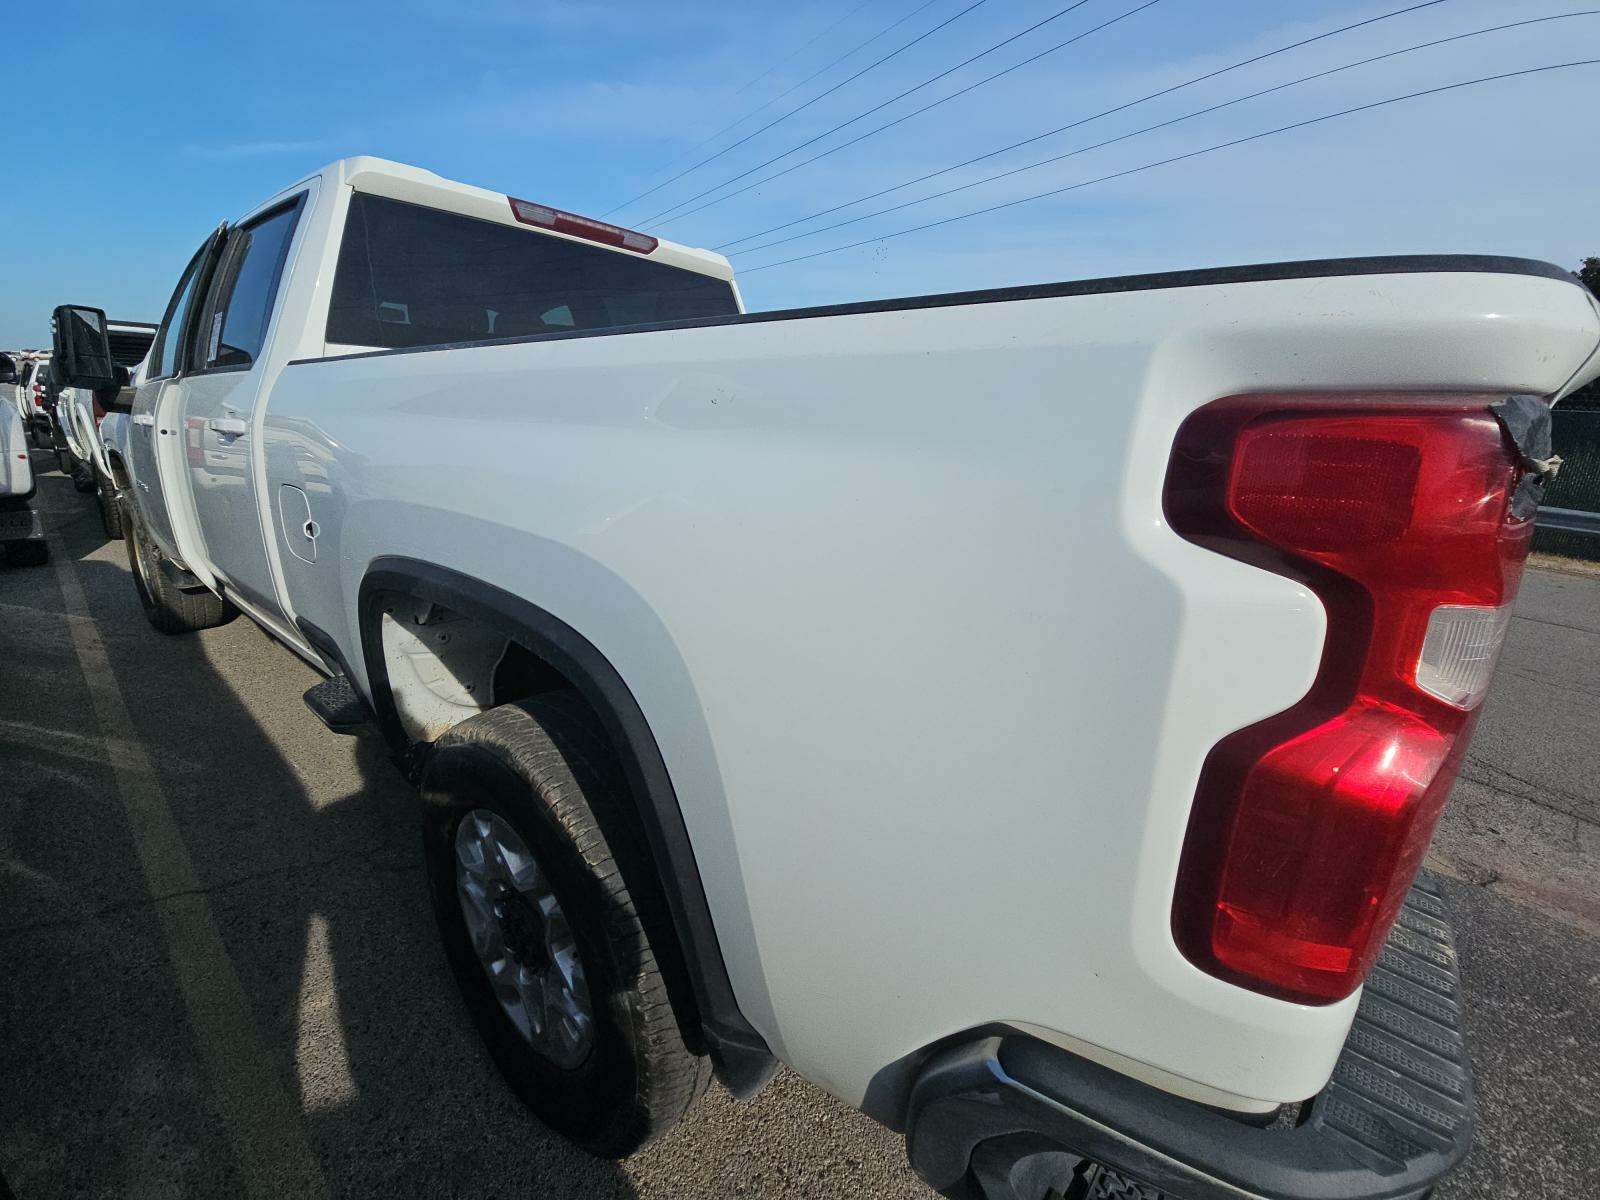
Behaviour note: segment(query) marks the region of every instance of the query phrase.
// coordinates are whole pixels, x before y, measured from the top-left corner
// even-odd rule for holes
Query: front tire
[[[122,505],[122,525],[127,548],[130,568],[145,615],[153,627],[166,634],[181,634],[225,625],[238,616],[238,610],[229,602],[207,590],[185,591],[177,588],[160,568],[165,557],[136,516],[130,504]]]
[[[630,895],[603,831],[624,802],[626,786],[591,715],[575,698],[557,694],[487,711],[458,725],[438,741],[428,761],[421,786],[426,860],[443,944],[470,1014],[504,1079],[545,1124],[594,1154],[622,1158],[668,1131],[702,1095],[710,1077],[708,1060],[685,1045],[647,929],[669,929],[667,915]]]
[[[99,472],[98,467],[95,472],[97,485],[97,499],[105,535],[109,540],[121,540],[124,536],[122,524],[121,505],[115,486],[111,480]]]

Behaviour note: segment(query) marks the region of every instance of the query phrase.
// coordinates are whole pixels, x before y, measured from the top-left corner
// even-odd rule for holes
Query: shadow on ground
[[[421,867],[413,793],[374,738],[336,740],[287,704],[267,704],[262,721],[216,665],[240,653],[269,665],[273,692],[299,706],[293,674],[313,675],[243,622],[196,637],[163,637],[144,623],[124,567],[104,556],[94,511],[52,495],[53,550],[71,557],[138,732],[151,757],[279,1081],[297,1100],[334,1194],[619,1197],[636,1194],[616,1165],[591,1158],[543,1129],[501,1087],[463,1015],[434,938]],[[105,756],[56,593],[54,605],[17,605],[24,583],[14,571],[0,580],[0,760],[6,764],[0,809],[0,953],[4,962],[4,1091],[0,1099],[0,1160],[17,1195],[217,1195],[261,1191],[262,1180],[241,1180],[168,962],[169,950]],[[30,593],[55,590],[48,567],[25,580]]]

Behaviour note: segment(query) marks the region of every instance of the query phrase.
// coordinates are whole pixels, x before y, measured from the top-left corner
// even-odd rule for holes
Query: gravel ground
[[[0,1167],[18,1198],[142,1196],[779,1197],[930,1196],[906,1168],[902,1140],[787,1072],[746,1105],[716,1090],[675,1135],[623,1165],[594,1161],[540,1129],[502,1087],[468,1027],[434,940],[408,788],[373,741],[330,736],[300,703],[316,676],[244,621],[185,639],[157,635],[140,616],[120,543],[104,543],[92,503],[48,473],[38,499],[52,534],[54,566],[0,572]],[[1595,1093],[1600,1032],[1600,716],[1600,576],[1531,571],[1496,690],[1436,848],[1458,921],[1482,1103],[1480,1141],[1466,1169],[1441,1190],[1444,1197],[1587,1195],[1600,1189]]]

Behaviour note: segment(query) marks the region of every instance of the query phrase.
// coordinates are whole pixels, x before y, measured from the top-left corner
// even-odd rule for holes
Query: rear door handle
[[[208,425],[211,430],[221,435],[235,437],[241,436],[247,433],[249,428],[248,424],[244,419],[235,417],[216,417],[208,419]]]
[[[154,425],[154,418],[153,414],[145,413],[137,413],[132,415],[131,419],[133,424],[146,427]]]

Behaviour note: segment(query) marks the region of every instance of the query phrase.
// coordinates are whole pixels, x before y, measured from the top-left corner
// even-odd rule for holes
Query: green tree
[[[1562,408],[1579,408],[1600,409],[1600,380],[1596,380],[1575,392],[1562,401]],[[1600,257],[1590,256],[1585,258],[1576,271],[1577,276],[1596,296],[1600,298]]]
[[[1589,256],[1585,258],[1576,273],[1581,280],[1591,291],[1600,297],[1600,257]]]

